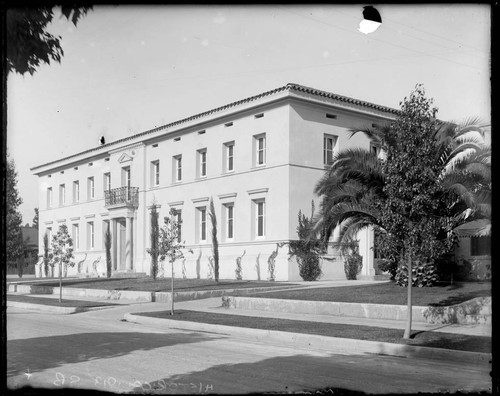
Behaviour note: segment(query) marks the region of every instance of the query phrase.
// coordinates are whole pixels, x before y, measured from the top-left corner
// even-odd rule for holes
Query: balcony
[[[138,208],[138,195],[139,191],[138,187],[121,187],[105,191],[105,208],[114,207],[129,207]]]

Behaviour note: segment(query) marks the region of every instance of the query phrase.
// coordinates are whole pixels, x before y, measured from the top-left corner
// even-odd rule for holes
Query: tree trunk
[[[60,260],[59,267],[59,278],[60,290],[59,303],[63,302],[62,301],[62,263]]]
[[[411,334],[412,318],[412,258],[410,253],[408,256],[408,284],[407,289],[408,287],[407,308],[407,317],[406,326],[403,338],[405,339],[409,339]]]
[[[174,263],[175,262],[171,261],[171,314],[173,317],[174,313]]]

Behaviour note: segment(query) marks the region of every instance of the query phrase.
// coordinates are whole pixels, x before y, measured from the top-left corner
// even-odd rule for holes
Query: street
[[[195,332],[142,325],[121,321],[125,312],[152,310],[161,308],[159,303],[115,307],[70,315],[59,315],[9,307],[7,327],[7,385],[11,390],[26,386],[38,388],[73,388],[102,390],[114,392],[185,394],[208,393],[291,392],[330,388],[339,388],[374,393],[400,393],[490,390],[489,365],[470,367],[459,362],[454,363],[366,354],[345,355],[324,351],[311,351],[253,342],[224,335],[199,331]]]

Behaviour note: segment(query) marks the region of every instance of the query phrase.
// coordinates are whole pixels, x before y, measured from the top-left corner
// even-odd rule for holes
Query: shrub
[[[377,259],[378,261],[378,267],[381,271],[390,273],[390,279],[394,281],[398,268],[397,263],[388,259]]]
[[[341,251],[341,255],[344,259],[344,270],[347,280],[357,280],[357,275],[361,272],[362,266],[362,257],[359,253],[358,241],[351,241],[346,243],[342,244]]]
[[[290,241],[290,256],[296,256],[299,269],[299,274],[304,281],[314,281],[318,279],[322,276],[322,272],[320,264],[320,255],[323,251],[323,246],[321,241],[313,231],[314,202],[312,202],[312,210],[310,219],[299,211],[298,216],[298,220],[297,233],[299,237],[299,241]]]

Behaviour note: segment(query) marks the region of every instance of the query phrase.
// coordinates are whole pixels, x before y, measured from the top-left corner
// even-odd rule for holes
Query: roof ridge
[[[206,116],[244,103],[246,103],[286,90],[294,90],[313,94],[326,97],[345,102],[359,105],[391,113],[396,114],[400,111],[388,107],[340,95],[295,83],[290,82],[285,85],[271,90],[220,106],[173,122],[125,137],[69,156],[40,165],[30,168],[33,171],[44,166],[51,165],[83,154],[87,154],[109,146],[124,142],[156,132]]]

